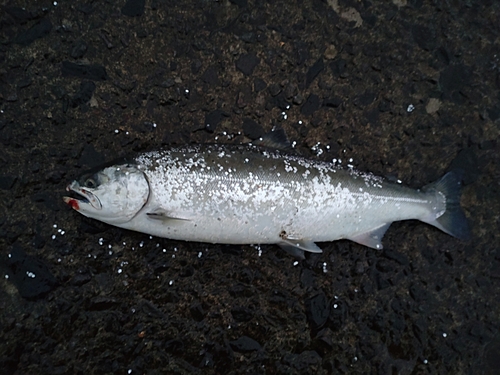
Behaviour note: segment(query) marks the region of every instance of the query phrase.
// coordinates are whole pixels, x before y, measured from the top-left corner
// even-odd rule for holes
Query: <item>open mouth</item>
[[[90,204],[93,208],[97,210],[101,210],[102,206],[100,200],[91,192],[86,189],[80,187],[77,181],[73,181],[71,184],[66,187],[66,191],[69,192],[68,196],[63,197],[64,201],[73,208],[77,210],[80,208],[80,204]]]
[[[76,200],[82,203],[90,203],[89,199],[83,195],[67,188],[68,193],[69,193],[67,197],[65,198],[68,198]]]

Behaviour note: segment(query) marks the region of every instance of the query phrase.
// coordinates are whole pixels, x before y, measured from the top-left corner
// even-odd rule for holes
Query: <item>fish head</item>
[[[148,200],[149,194],[149,183],[144,173],[136,166],[129,164],[123,164],[105,168],[94,174],[87,174],[69,184],[66,189],[71,195],[63,198],[68,205],[85,216],[92,218],[114,225],[124,224],[132,219],[144,206]]]

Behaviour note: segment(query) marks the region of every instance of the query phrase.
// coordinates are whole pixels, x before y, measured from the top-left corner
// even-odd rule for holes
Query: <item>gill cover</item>
[[[147,202],[149,195],[149,185],[144,173],[135,166],[127,164],[108,167],[89,177],[85,177],[78,181],[74,181],[68,186],[66,190],[72,192],[73,197],[64,197],[65,202],[73,208],[85,216],[99,220],[107,223],[116,225],[125,223],[131,220],[142,208]]]

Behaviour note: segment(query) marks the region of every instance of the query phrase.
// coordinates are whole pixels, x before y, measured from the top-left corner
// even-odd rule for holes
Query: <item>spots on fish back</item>
[[[277,210],[293,204],[301,207],[305,210],[319,211],[326,206],[332,206],[358,208],[376,199],[384,203],[388,199],[381,194],[374,195],[363,190],[359,186],[370,188],[382,188],[383,179],[367,173],[360,172],[352,168],[344,169],[329,162],[308,160],[296,155],[287,155],[279,151],[263,150],[249,146],[235,146],[213,145],[211,146],[189,146],[144,154],[137,159],[147,169],[151,169],[148,175],[152,190],[156,192],[159,201],[165,202],[180,210],[204,210],[230,208],[236,212],[243,214],[259,207]],[[336,183],[344,176],[350,181]]]

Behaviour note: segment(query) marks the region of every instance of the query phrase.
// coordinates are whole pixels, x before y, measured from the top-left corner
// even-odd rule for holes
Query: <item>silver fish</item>
[[[67,188],[71,196],[64,197],[65,202],[83,215],[123,228],[170,239],[229,244],[276,244],[298,258],[304,258],[303,251],[321,254],[322,250],[314,243],[342,239],[348,239],[375,249],[382,249],[381,239],[392,222],[401,220],[416,219],[432,225],[457,238],[465,239],[469,237],[468,223],[460,207],[460,176],[454,172],[449,172],[436,182],[417,190],[389,182],[379,177],[350,168],[345,169],[326,162],[308,159],[285,152],[252,145],[195,145],[143,153],[128,162],[107,167],[93,175],[71,183]]]

